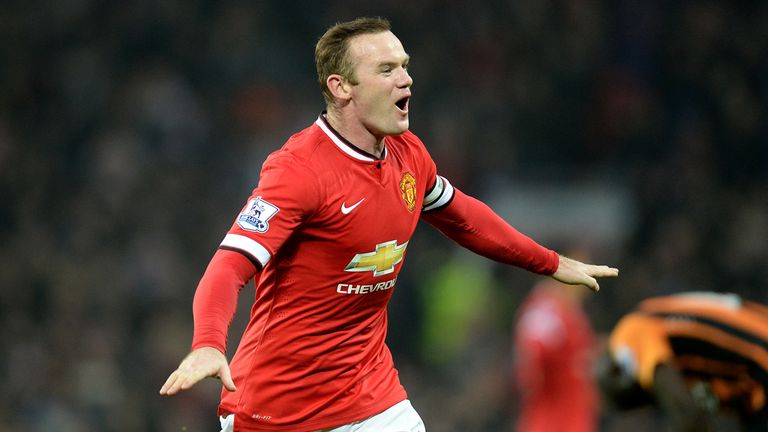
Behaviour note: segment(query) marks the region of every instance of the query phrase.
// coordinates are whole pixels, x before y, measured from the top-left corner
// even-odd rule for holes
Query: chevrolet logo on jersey
[[[371,252],[357,254],[346,267],[344,271],[355,272],[360,272],[373,271],[373,276],[378,276],[394,272],[394,266],[402,261],[408,242],[398,246],[396,240],[381,243],[376,245],[375,251]]]

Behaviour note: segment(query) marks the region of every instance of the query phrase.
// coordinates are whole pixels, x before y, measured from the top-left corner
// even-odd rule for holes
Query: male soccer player
[[[590,265],[558,255],[520,234],[478,200],[465,196],[440,175],[421,141],[408,130],[412,79],[407,71],[409,57],[385,20],[363,18],[332,26],[317,43],[315,53],[318,78],[328,107],[312,125],[294,135],[264,162],[259,183],[213,257],[198,286],[193,303],[194,331],[192,350],[159,391],[169,396],[188,388],[205,377],[220,377],[224,387],[219,408],[223,431],[424,431],[423,423],[407,399],[385,341],[388,305],[411,237],[420,218],[428,221],[461,245],[490,258],[597,290],[596,277],[617,275],[617,269]],[[257,286],[249,323],[230,365],[224,354],[228,327],[234,313],[239,290],[256,275]]]
[[[675,431],[707,431],[720,429],[715,425],[719,414],[736,414],[741,420],[746,431],[768,431],[768,405],[765,400],[768,387],[768,308],[753,302],[745,301],[733,294],[699,293],[684,293],[676,295],[652,298],[641,302],[637,308],[619,321],[610,335],[609,349],[598,367],[600,386],[611,403],[621,410],[654,403],[666,413]]]
[[[599,410],[598,388],[593,378],[591,367],[596,355],[596,339],[588,318],[583,309],[583,302],[587,292],[579,287],[559,283],[551,279],[540,282],[522,304],[515,327],[515,358],[513,372],[516,393],[520,396],[520,413],[515,430],[522,432],[596,432]]]

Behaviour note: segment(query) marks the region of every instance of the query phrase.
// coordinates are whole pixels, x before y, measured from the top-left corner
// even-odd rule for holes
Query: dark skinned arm
[[[656,367],[654,375],[654,395],[657,402],[660,407],[668,417],[672,426],[672,430],[676,432],[715,432],[713,417],[696,403],[678,370],[672,364],[663,364]]]

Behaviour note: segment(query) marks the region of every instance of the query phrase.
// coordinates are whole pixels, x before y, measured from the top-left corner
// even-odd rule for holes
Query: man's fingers
[[[236,391],[235,385],[232,379],[229,367],[224,366],[220,372],[219,377],[223,385],[228,391],[232,392]]]
[[[614,268],[606,266],[592,266],[590,274],[595,277],[614,277],[618,276],[619,272],[618,268]]]
[[[588,276],[587,276],[585,281],[584,284],[585,285],[590,289],[595,292],[599,291],[600,287],[595,278]]]
[[[193,386],[208,375],[203,372],[183,372],[178,370],[173,372],[161,389],[160,392],[161,395],[173,395],[182,390],[187,390]]]
[[[207,376],[207,375],[197,372],[198,373],[193,373],[185,377],[180,386],[180,390],[186,390],[192,387],[198,382]]]
[[[173,390],[177,380],[178,380],[178,371],[174,371],[168,378],[161,388],[159,393],[162,395],[171,395],[175,394],[177,390]]]
[[[216,349],[211,347],[202,347],[192,351],[183,361],[179,366],[169,377],[160,390],[160,395],[173,395],[181,391],[189,389],[200,381],[208,377],[219,377],[227,390],[231,391],[235,391],[235,386],[224,354]]]

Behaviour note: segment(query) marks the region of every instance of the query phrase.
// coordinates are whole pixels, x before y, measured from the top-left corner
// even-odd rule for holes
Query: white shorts
[[[383,412],[366,419],[331,429],[322,430],[317,432],[425,432],[425,427],[422,420],[411,404],[410,401],[406,399],[394,405]],[[225,417],[220,417],[221,427],[221,432],[232,432],[234,427],[234,415],[231,414]]]

